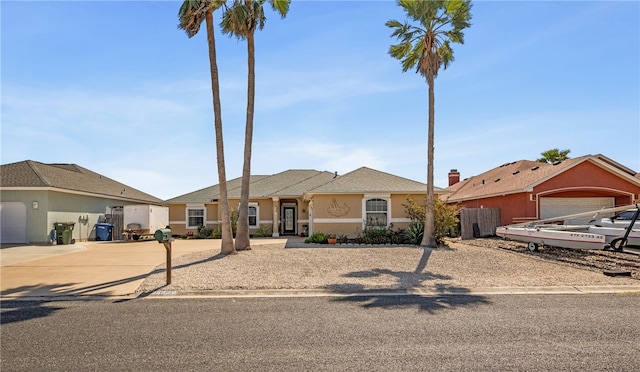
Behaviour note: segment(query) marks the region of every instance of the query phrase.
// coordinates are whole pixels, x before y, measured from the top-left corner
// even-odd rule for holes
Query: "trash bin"
[[[63,245],[74,244],[75,240],[72,237],[73,233],[73,229],[75,224],[74,222],[69,222],[65,223],[54,223],[54,227],[56,232],[56,240],[58,245]]]
[[[108,223],[97,223],[96,226],[96,240],[99,241],[111,241],[112,237],[113,225]]]

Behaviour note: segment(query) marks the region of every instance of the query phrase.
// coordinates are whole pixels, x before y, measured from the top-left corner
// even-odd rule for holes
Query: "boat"
[[[605,240],[609,245],[616,239],[623,238],[627,230],[628,229],[622,228],[612,227],[590,226],[587,231],[597,234],[605,235]],[[632,229],[629,233],[627,237],[627,241],[626,245],[633,246],[640,246],[640,229]]]
[[[539,245],[578,249],[604,249],[606,244],[605,236],[601,234],[591,233],[586,229],[582,231],[578,229],[555,227],[540,227],[534,226],[530,227],[518,226],[501,226],[496,229],[496,235],[504,238],[529,243],[527,248],[531,251],[537,251]]]
[[[633,223],[640,213],[640,205],[636,205],[603,209],[596,211],[556,217],[548,219],[529,222],[525,224],[519,224],[496,227],[496,235],[504,238],[528,243],[528,250],[537,252],[539,245],[578,249],[600,249],[605,250],[610,248],[617,251],[621,251],[625,245],[640,245],[640,230],[633,228]],[[570,225],[558,224],[557,221],[561,221],[591,215],[595,218],[597,215],[625,210],[631,207],[635,208],[637,212],[633,220],[629,226],[620,228],[612,227],[603,227],[592,225]]]

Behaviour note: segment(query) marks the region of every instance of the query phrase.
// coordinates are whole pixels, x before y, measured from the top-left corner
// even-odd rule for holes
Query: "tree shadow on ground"
[[[451,280],[451,276],[424,272],[433,249],[429,248],[423,248],[423,253],[415,270],[411,272],[403,271],[395,271],[387,269],[376,269],[349,273],[343,276],[354,278],[374,277],[384,275],[390,275],[396,278],[397,285],[386,288],[367,288],[363,285],[351,283],[340,283],[332,284],[326,287],[336,293],[341,293],[347,295],[333,300],[335,301],[360,303],[363,308],[385,308],[389,309],[411,307],[415,306],[422,311],[434,314],[439,311],[452,309],[456,307],[485,305],[491,302],[484,296],[470,294],[469,289],[440,283],[436,284],[428,291],[428,295],[421,295],[423,283],[430,280],[438,280],[442,281]]]
[[[86,301],[106,298],[111,295],[108,291],[109,288],[146,278],[151,275],[167,271],[163,268],[158,268],[148,273],[111,281],[75,288],[79,283],[65,283],[29,285],[3,290],[0,294],[4,299],[0,303],[1,314],[0,319],[1,324],[23,321],[48,316],[61,309],[63,307],[48,306],[47,303],[54,302],[71,297],[79,301]],[[223,258],[226,255],[218,254],[211,257],[198,261],[172,266],[172,270],[175,270],[216,260]],[[150,291],[141,293],[133,299],[146,297],[156,290],[165,286],[160,286]],[[112,301],[116,303],[125,302],[132,299],[120,300]],[[94,293],[101,290],[105,292]]]

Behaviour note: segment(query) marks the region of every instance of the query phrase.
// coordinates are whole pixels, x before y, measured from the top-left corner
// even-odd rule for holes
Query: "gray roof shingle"
[[[307,193],[317,194],[330,193],[364,193],[377,192],[391,193],[398,192],[412,194],[426,193],[427,185],[422,183],[364,167],[341,176],[335,177],[334,173],[314,170],[289,170],[269,176],[262,175],[258,176],[251,176],[250,193],[250,198],[289,197],[300,197]],[[170,203],[207,203],[220,198],[218,185],[209,187],[167,200]],[[228,198],[240,199],[241,183],[241,178],[228,181]],[[435,193],[439,194],[447,192],[440,188],[435,188]]]
[[[153,204],[165,204],[162,200],[92,171],[75,164],[47,164],[30,160],[7,164],[0,166],[0,186],[4,188],[50,188],[87,193],[102,197],[107,197]]]
[[[308,191],[313,194],[349,193],[395,193],[399,192],[406,193],[426,193],[427,189],[426,184],[383,172],[365,167],[361,167],[353,171],[337,177],[330,182]],[[434,193],[438,194],[446,192],[443,189],[434,187]]]

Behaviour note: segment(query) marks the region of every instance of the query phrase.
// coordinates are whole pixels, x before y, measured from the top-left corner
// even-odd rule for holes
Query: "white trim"
[[[187,221],[169,221],[169,224],[172,225],[184,225],[186,226]]]
[[[185,211],[186,221],[185,225],[187,229],[197,228],[200,226],[196,225],[189,225],[189,210],[201,210],[203,211],[202,222],[203,220],[203,225],[206,225],[207,217],[207,211],[204,205],[200,204],[201,205],[188,205],[185,207]]]
[[[220,221],[205,221],[205,224],[208,225],[213,224],[217,225],[220,224]]]
[[[273,220],[259,220],[258,222],[260,225],[265,224],[272,224],[273,222]]]
[[[260,208],[259,203],[255,202],[249,202],[248,205],[248,209],[252,208],[251,207],[255,208],[256,212],[255,216],[256,222],[255,226],[253,225],[249,222],[248,228],[259,228],[260,224],[259,218],[260,214]],[[251,217],[248,210],[247,213],[248,218]]]
[[[141,199],[130,197],[87,192],[70,190],[53,187],[0,187],[0,192],[7,191],[51,191],[69,194],[88,196],[106,199],[118,200],[127,201],[134,201],[139,202],[142,204],[146,204],[158,206],[167,206],[170,204],[166,202],[158,202]]]
[[[391,222],[391,194],[386,194],[375,193],[373,194],[365,194],[362,200],[362,211],[361,211],[363,218],[361,219],[363,231],[366,227],[367,213],[366,206],[366,202],[369,200],[378,199],[386,201],[386,208],[387,206],[386,215],[386,223],[385,227],[389,227]]]
[[[362,223],[362,219],[358,218],[317,218],[313,220],[313,223]]]

